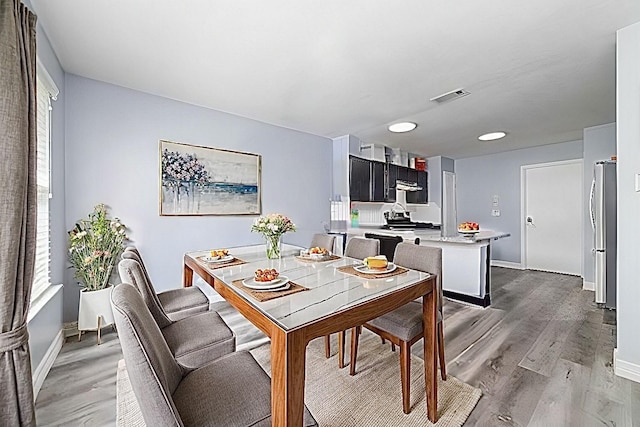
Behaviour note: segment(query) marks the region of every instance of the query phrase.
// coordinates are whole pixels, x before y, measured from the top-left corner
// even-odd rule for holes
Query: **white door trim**
[[[520,205],[521,219],[520,233],[521,247],[521,265],[523,269],[527,269],[526,244],[526,222],[525,218],[526,210],[526,172],[530,169],[554,166],[560,166],[570,164],[583,164],[583,159],[574,159],[570,160],[566,160],[553,162],[548,162],[521,166],[521,201]],[[581,273],[584,274],[584,257],[581,256]],[[584,247],[584,241],[581,242],[581,247]]]

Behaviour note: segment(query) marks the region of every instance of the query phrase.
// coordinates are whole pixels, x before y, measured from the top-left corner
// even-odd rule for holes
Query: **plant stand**
[[[113,287],[112,285],[104,289],[95,291],[87,291],[83,289],[80,294],[79,310],[78,315],[78,330],[79,332],[78,339],[80,342],[83,331],[92,330],[97,331],[97,344],[101,345],[101,329],[110,325],[114,325],[115,321],[111,306],[110,297]]]

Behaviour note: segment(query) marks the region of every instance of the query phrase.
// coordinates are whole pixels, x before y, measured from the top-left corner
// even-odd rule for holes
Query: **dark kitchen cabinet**
[[[371,168],[371,201],[378,202],[385,202],[385,163],[374,161],[370,162]]]
[[[419,171],[415,170],[415,181],[422,190],[407,193],[407,203],[427,204],[428,198],[428,172],[424,171]]]
[[[401,166],[397,166],[398,170],[398,172],[397,179],[403,181],[408,182],[408,178],[409,168]]]
[[[398,170],[399,166],[388,163],[387,166],[387,175],[386,196],[385,201],[390,202],[396,202],[396,181],[398,178]]]
[[[349,184],[350,190],[350,197],[351,201],[370,201],[371,172],[370,161],[356,157],[350,157],[350,180]]]
[[[423,189],[419,191],[407,192],[406,197],[407,203],[427,203],[428,198],[427,181],[427,172],[387,163],[363,159],[358,157],[350,156],[350,201],[373,202],[396,202],[396,181],[398,180],[416,184]]]

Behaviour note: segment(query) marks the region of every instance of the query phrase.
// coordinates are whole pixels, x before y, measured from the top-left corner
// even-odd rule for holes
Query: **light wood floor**
[[[581,278],[542,272],[492,268],[492,307],[482,309],[450,301],[445,302],[445,336],[448,373],[481,389],[483,396],[465,425],[480,426],[640,426],[640,384],[614,376],[612,366],[612,354],[616,338],[615,312],[598,309],[593,302],[593,292],[581,291]],[[86,334],[81,342],[71,337],[63,348],[43,385],[36,403],[38,426],[115,425],[115,381],[117,361],[122,357],[117,335],[107,329],[103,335],[103,345],[95,346],[95,334]],[[241,333],[239,344],[246,349],[261,339],[238,316],[229,315],[230,326]],[[417,356],[422,346],[416,343],[412,349]]]

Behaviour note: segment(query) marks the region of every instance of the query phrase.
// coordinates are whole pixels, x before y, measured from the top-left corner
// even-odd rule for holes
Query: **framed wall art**
[[[161,140],[159,144],[160,160],[160,201],[159,205],[160,215],[256,215],[261,213],[261,193],[260,189],[261,169],[261,155],[246,153],[223,149],[192,145]]]

